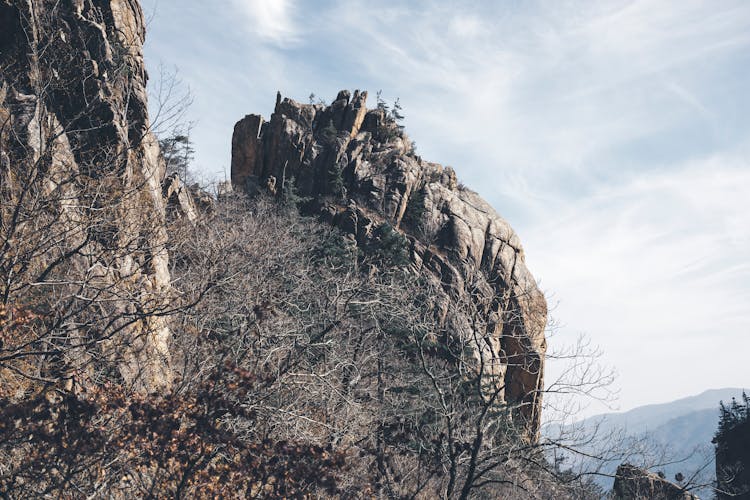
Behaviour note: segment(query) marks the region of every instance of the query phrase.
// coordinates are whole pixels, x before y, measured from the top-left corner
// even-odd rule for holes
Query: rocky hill
[[[442,284],[445,293],[442,308],[456,312],[455,304],[468,299],[477,307],[479,318],[463,317],[458,335],[482,339],[474,345],[477,363],[490,367],[493,375],[503,380],[502,400],[521,405],[523,415],[533,435],[539,431],[545,348],[546,302],[525,264],[520,240],[508,224],[478,194],[458,184],[454,170],[424,160],[415,154],[410,141],[398,124],[397,115],[381,104],[372,110],[366,107],[367,92],[341,91],[330,105],[302,104],[278,95],[275,110],[268,123],[259,115],[248,115],[236,124],[232,141],[232,182],[236,189],[252,194],[264,189],[279,197],[291,188],[301,197],[308,199],[307,208],[352,236],[359,245],[366,245],[382,224],[388,224],[408,238],[410,259],[417,270]]]

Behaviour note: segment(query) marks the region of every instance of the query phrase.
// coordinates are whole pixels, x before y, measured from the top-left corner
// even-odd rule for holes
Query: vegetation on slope
[[[557,470],[545,460],[544,446],[527,440],[513,425],[514,409],[487,395],[485,384],[497,383],[474,369],[469,340],[452,337],[451,314],[439,319],[431,287],[377,249],[358,249],[333,228],[302,217],[286,204],[229,196],[221,199],[194,224],[183,217],[170,224],[171,269],[176,289],[170,316],[174,336],[170,348],[177,377],[174,389],[166,394],[141,394],[123,381],[108,359],[90,350],[91,371],[82,370],[77,379],[27,377],[24,387],[2,395],[0,413],[0,490],[9,499],[31,495],[200,497],[214,495],[279,497],[380,495],[392,498],[526,494],[554,498],[584,491],[579,477]],[[23,338],[32,339],[46,321],[43,310],[36,308],[2,315],[5,353]],[[52,359],[29,352],[23,359],[43,371]],[[12,362],[3,360],[2,387],[19,374]],[[74,354],[60,345],[59,357]]]

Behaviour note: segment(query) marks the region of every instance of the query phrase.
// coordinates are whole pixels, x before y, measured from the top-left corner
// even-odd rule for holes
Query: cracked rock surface
[[[100,269],[101,282],[94,283],[113,296],[107,302],[126,315],[132,310],[154,310],[171,290],[161,182],[165,170],[157,141],[150,131],[142,45],[145,38],[145,18],[137,0],[0,0],[0,167],[3,206],[14,206],[26,182],[11,166],[25,165],[26,172],[39,172],[39,184],[47,187],[41,193],[56,203],[64,228],[57,248],[71,253],[75,270]],[[168,348],[170,332],[165,320],[158,315],[147,315],[118,333],[124,340],[112,355],[118,359],[123,378],[146,391],[163,390],[171,385],[170,354]],[[99,216],[86,245],[77,240],[78,223]]]

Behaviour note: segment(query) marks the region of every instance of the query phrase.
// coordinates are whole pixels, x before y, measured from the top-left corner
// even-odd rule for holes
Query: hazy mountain
[[[668,479],[673,480],[676,473],[681,472],[687,479],[697,473],[696,482],[708,482],[714,480],[714,463],[712,439],[718,424],[720,401],[729,402],[733,397],[740,398],[743,388],[723,388],[710,390],[697,395],[665,403],[648,405],[635,408],[625,412],[601,414],[584,420],[581,425],[590,430],[599,425],[598,435],[605,436],[621,430],[631,436],[641,437],[645,436],[654,444],[663,446],[671,463],[653,468],[655,471],[663,472]],[[702,498],[711,498],[711,488],[700,488],[695,492]],[[603,477],[597,480],[604,488],[612,487],[612,478]],[[612,462],[605,467],[604,473],[613,474],[619,464]]]
[[[655,404],[638,407],[625,412],[602,414],[588,418],[584,422],[590,425],[599,422],[608,427],[625,428],[634,433],[638,433],[656,429],[673,419],[695,413],[704,413],[700,410],[713,410],[717,420],[718,418],[719,401],[729,401],[733,397],[741,396],[743,388],[724,388],[708,390],[695,396],[688,397],[665,403]]]

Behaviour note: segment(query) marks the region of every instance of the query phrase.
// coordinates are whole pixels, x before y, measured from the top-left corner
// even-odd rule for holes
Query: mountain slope
[[[146,392],[168,390],[173,379],[168,345],[171,333],[163,314],[170,300],[171,282],[166,244],[165,209],[160,185],[163,169],[159,147],[150,127],[142,46],[145,39],[145,18],[138,2],[125,0],[58,2],[47,0],[9,1],[0,1],[0,233],[0,273],[3,283],[0,292],[3,304],[22,305],[33,315],[40,312],[52,320],[45,331],[36,331],[27,343],[20,342],[7,358],[20,359],[64,351],[72,344],[79,346],[79,353],[61,356],[42,378],[46,383],[61,377],[81,381],[100,377],[92,368],[92,357],[107,357],[127,382]],[[7,368],[14,373],[26,373],[27,367],[21,362]],[[29,388],[21,384],[12,390],[21,393]]]

